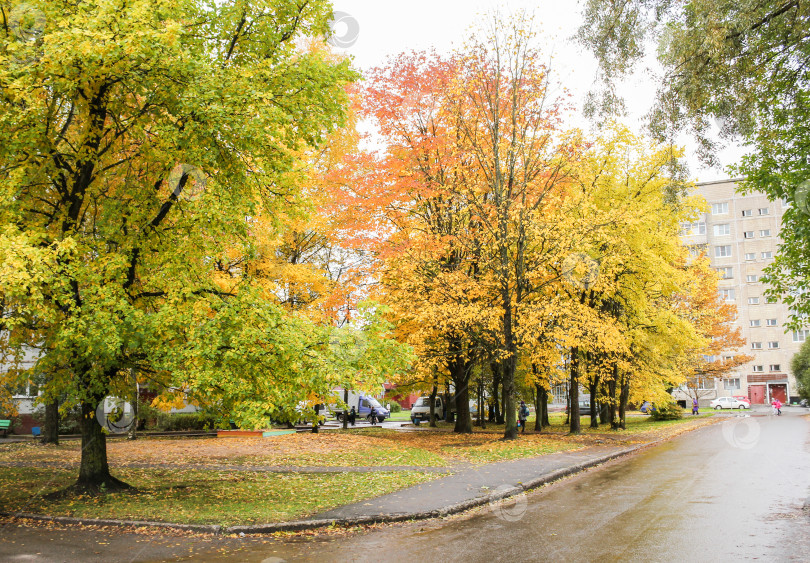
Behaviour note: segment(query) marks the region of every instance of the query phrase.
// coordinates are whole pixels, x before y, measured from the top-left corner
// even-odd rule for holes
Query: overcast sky
[[[402,2],[387,2],[383,0],[333,0],[334,11],[344,20],[336,25],[336,42],[340,43],[340,50],[354,57],[356,67],[364,70],[383,63],[387,57],[406,51],[433,48],[440,52],[446,52],[461,45],[483,15],[496,9],[504,15],[522,8],[533,12],[542,34],[542,41],[553,57],[552,66],[560,83],[571,92],[580,108],[593,81],[595,66],[592,56],[570,39],[579,26],[581,3],[568,0],[512,0],[508,1],[482,0],[409,0]],[[640,130],[640,119],[649,108],[655,91],[654,83],[642,72],[624,87],[633,114],[624,121],[636,130]],[[700,182],[727,178],[728,174],[722,170],[701,168],[693,156],[689,159],[692,176]],[[724,165],[732,164],[742,152],[737,149],[729,149],[720,156]]]

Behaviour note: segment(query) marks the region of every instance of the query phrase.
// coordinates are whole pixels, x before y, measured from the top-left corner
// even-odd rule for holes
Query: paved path
[[[366,501],[344,506],[313,516],[312,520],[345,520],[382,518],[395,519],[423,518],[427,516],[450,512],[465,505],[474,506],[533,487],[635,450],[640,446],[594,446],[571,452],[561,452],[530,458],[488,464],[459,470],[451,475]]]

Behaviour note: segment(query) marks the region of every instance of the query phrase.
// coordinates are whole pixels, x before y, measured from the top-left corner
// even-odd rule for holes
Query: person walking
[[[780,400],[778,398],[776,399],[775,400],[776,405],[775,403],[776,412],[777,416],[781,416],[781,408],[782,404]]]
[[[376,408],[372,406],[370,411],[369,418],[372,426],[374,426],[376,423],[377,418],[376,413]]]
[[[521,399],[520,404],[518,411],[518,419],[522,434],[525,433],[526,422],[528,418],[529,414],[529,409],[525,403]]]
[[[693,399],[692,411],[692,415],[698,415],[699,413],[699,407],[697,399]]]
[[[351,407],[351,410],[349,414],[349,422],[350,422],[352,426],[354,426],[356,421],[356,412],[355,407]]]

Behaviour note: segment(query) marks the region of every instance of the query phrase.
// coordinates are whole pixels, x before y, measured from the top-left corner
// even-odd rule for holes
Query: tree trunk
[[[542,431],[542,397],[541,393],[542,389],[542,386],[536,383],[535,386],[535,404],[536,416],[534,426],[534,430],[538,432]],[[532,369],[535,369],[534,365]]]
[[[455,433],[472,433],[472,423],[470,415],[469,402],[469,381],[470,371],[468,363],[461,357],[456,357],[454,362],[450,365],[451,371],[451,376],[456,391],[455,395],[456,415],[454,430]]]
[[[613,376],[608,383],[609,405],[609,414],[611,429],[614,430],[619,430],[619,423],[617,415],[617,404],[618,402],[616,392],[617,392],[618,374],[618,365],[613,365]]]
[[[598,374],[597,376],[595,373],[589,385],[590,397],[589,405],[590,407],[589,413],[590,417],[590,428],[599,428],[598,412],[596,404],[597,393],[599,382]]]
[[[541,386],[540,390],[542,413],[537,417],[541,418],[541,427],[546,428],[550,427],[549,413],[548,406],[549,393],[546,388]]]
[[[109,471],[106,447],[106,437],[96,417],[97,400],[92,403],[83,400],[81,407],[81,460],[78,480],[74,486],[78,491],[92,494],[132,488],[129,485],[112,476]]]
[[[346,405],[343,415],[342,426],[342,430],[347,430],[349,420],[348,420],[350,409],[348,403],[348,386],[345,386],[344,389],[343,400]]]
[[[483,372],[482,376],[479,381],[478,390],[478,424],[482,429],[486,429],[486,416],[484,412],[484,408],[486,407],[486,403],[484,399],[484,391]]]
[[[571,347],[570,370],[569,393],[569,434],[578,434],[581,432],[578,387],[579,383],[578,379],[579,373],[579,351],[578,347]]]
[[[138,412],[139,400],[138,386],[135,369],[131,369],[130,373],[132,380],[132,385],[133,399],[132,404],[134,420],[128,432],[127,440],[133,440],[137,439]]]
[[[45,422],[41,440],[43,444],[59,444],[59,402],[57,398],[45,404]]]
[[[500,362],[494,362],[490,364],[493,377],[493,388],[492,403],[494,411],[494,419],[489,420],[498,424],[500,424],[504,422],[501,409],[500,396],[500,389],[502,378]]]
[[[438,387],[436,383],[436,379],[434,376],[434,385],[433,385],[430,397],[430,418],[429,427],[437,427],[436,415],[435,410],[435,401],[437,393]]]
[[[626,375],[622,377],[619,410],[619,427],[622,429],[626,429],[626,410],[629,397],[629,379]]]
[[[502,364],[504,366],[503,379],[504,414],[505,424],[504,439],[511,440],[517,438],[517,420],[515,400],[515,377],[517,362],[517,349],[513,333],[513,323],[511,297],[508,288],[504,288],[502,292],[504,316],[503,320],[504,332],[504,345],[508,356]]]

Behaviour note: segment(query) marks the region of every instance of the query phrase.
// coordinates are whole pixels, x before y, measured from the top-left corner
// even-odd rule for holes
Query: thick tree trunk
[[[45,404],[45,422],[41,440],[43,444],[59,444],[59,402],[57,398]]]
[[[75,487],[78,491],[89,493],[107,492],[132,488],[128,485],[110,475],[107,457],[106,438],[96,417],[96,405],[85,401],[81,405],[81,458],[79,474]]]
[[[550,427],[549,412],[548,407],[549,393],[546,388],[541,386],[540,391],[540,400],[542,411],[538,416],[538,418],[541,418],[541,427],[546,428]]]
[[[456,391],[455,395],[456,415],[454,430],[455,433],[472,433],[472,423],[470,415],[469,402],[469,379],[470,371],[468,363],[461,357],[457,357],[451,365],[451,376]]]
[[[578,347],[571,347],[570,369],[569,392],[569,434],[577,434],[581,433],[579,403],[579,376],[579,351]]]

